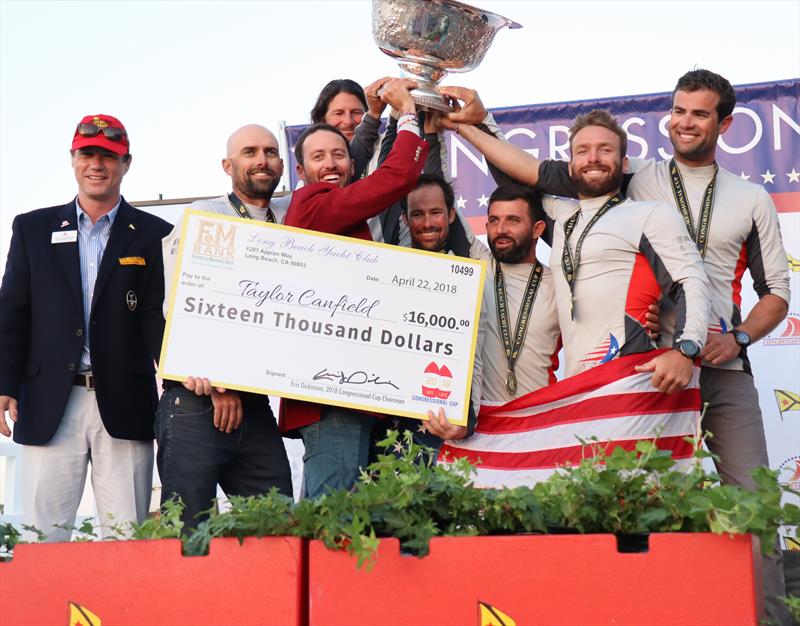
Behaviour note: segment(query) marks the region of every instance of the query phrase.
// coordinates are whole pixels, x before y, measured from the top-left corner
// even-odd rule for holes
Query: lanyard
[[[581,250],[584,240],[597,221],[614,206],[624,201],[624,197],[620,191],[609,198],[590,220],[579,237],[576,246],[574,260],[569,247],[569,239],[574,230],[581,211],[577,211],[565,222],[564,227],[565,240],[562,255],[562,269],[569,286],[571,296],[570,303],[571,318],[574,320],[574,293],[576,277],[580,261]]]
[[[231,192],[228,196],[229,201],[233,207],[239,214],[242,217],[248,219],[253,219],[251,214],[243,202],[238,197],[235,193]],[[267,207],[266,221],[270,223],[276,223],[276,220],[271,208]]]
[[[673,194],[678,208],[683,218],[690,236],[695,241],[702,258],[704,258],[707,246],[710,222],[712,211],[716,177],[718,172],[718,165],[714,162],[714,174],[704,193],[697,232],[695,230],[688,200],[680,172],[674,159],[670,163],[670,172]]]
[[[543,266],[536,260],[531,271],[524,293],[517,321],[512,344],[510,332],[509,316],[505,284],[500,263],[496,262],[495,285],[495,293],[497,312],[500,331],[508,363],[506,382],[506,388],[509,394],[515,396],[517,389],[517,382],[515,372],[515,365],[526,337],[527,329],[533,307],[540,284],[543,271]]]

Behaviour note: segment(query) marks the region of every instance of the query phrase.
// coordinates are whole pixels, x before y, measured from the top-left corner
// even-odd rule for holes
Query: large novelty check
[[[466,424],[484,271],[483,262],[195,211],[187,211],[181,234],[176,270],[173,278],[159,374],[166,379],[183,380],[188,376],[205,376],[218,386],[416,418],[442,407],[452,423]]]

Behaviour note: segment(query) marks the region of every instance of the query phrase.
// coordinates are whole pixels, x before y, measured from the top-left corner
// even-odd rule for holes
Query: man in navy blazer
[[[128,135],[119,120],[104,114],[84,117],[76,128],[71,151],[72,163],[79,189],[76,199],[65,205],[36,210],[16,217],[0,294],[0,434],[11,435],[6,412],[14,423],[13,440],[23,445],[23,522],[39,529],[52,541],[70,539],[89,464],[102,534],[107,537],[110,524],[121,526],[147,516],[152,486],[153,454],[153,419],[157,404],[154,363],[160,348],[164,324],[161,306],[164,292],[161,240],[170,230],[168,222],[131,207],[120,195],[121,182],[131,163]]]

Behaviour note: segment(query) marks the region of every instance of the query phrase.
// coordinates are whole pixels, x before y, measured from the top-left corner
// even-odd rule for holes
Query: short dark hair
[[[368,104],[362,87],[356,82],[350,79],[333,79],[321,91],[314,106],[311,111],[310,116],[313,124],[318,124],[323,123],[331,101],[334,97],[340,93],[348,93],[358,98],[362,103],[365,113],[368,109]]]
[[[295,158],[297,163],[302,166],[303,164],[303,146],[306,139],[311,135],[319,131],[324,131],[331,132],[341,137],[347,148],[348,156],[352,157],[349,143],[343,133],[335,127],[324,123],[316,124],[306,129],[298,139],[294,149]]]
[[[598,126],[606,128],[618,136],[620,140],[620,157],[624,159],[627,153],[627,132],[621,128],[617,121],[608,111],[601,109],[594,109],[588,113],[578,116],[570,129],[569,142],[570,150],[572,150],[573,141],[578,132],[584,128],[591,126]]]
[[[679,78],[672,95],[673,103],[676,91],[692,92],[705,89],[715,92],[720,97],[716,109],[719,122],[732,114],[736,103],[736,97],[735,92],[729,81],[720,75],[705,69],[696,69],[688,72]]]
[[[430,173],[423,173],[420,176],[413,190],[428,186],[436,186],[441,189],[448,212],[454,209],[455,203],[454,191],[452,187],[440,174]],[[402,205],[405,213],[408,214],[408,204],[407,199]]]
[[[531,186],[513,183],[499,185],[492,193],[489,199],[488,206],[490,208],[492,204],[498,201],[505,201],[524,200],[528,206],[529,213],[533,222],[541,221],[545,221],[545,215],[542,207],[539,193]]]

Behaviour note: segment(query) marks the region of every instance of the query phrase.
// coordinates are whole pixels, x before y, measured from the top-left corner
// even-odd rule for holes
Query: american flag
[[[681,391],[668,395],[657,391],[651,384],[652,373],[636,373],[634,367],[644,363],[667,350],[660,350],[621,357],[501,405],[481,405],[475,434],[466,440],[445,442],[439,453],[439,462],[444,464],[465,456],[476,468],[475,485],[479,487],[511,487],[531,484],[545,479],[563,464],[578,464],[588,452],[578,440],[594,438],[607,444],[608,453],[617,445],[632,450],[639,440],[655,440],[659,448],[672,451],[673,458],[679,461],[692,458],[693,445],[683,438],[698,436],[700,417],[699,366],[694,367],[691,382]]]

